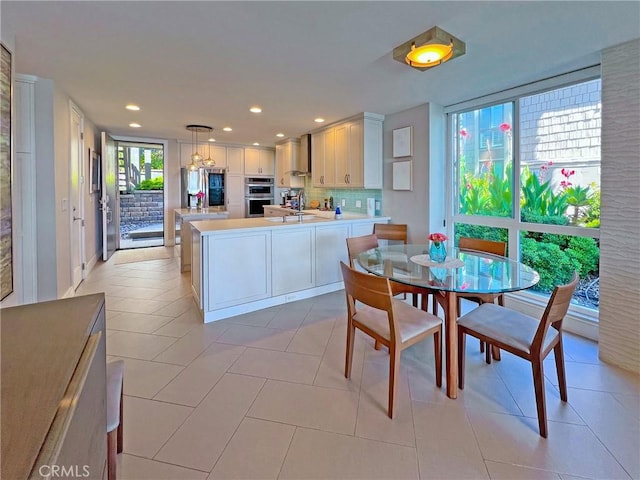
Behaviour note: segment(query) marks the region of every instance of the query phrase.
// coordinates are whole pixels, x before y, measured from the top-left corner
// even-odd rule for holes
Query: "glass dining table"
[[[537,284],[540,278],[536,271],[520,262],[504,257],[478,251],[452,249],[443,263],[432,262],[428,254],[429,245],[407,244],[381,246],[361,253],[357,258],[358,264],[367,271],[373,274],[386,277],[400,283],[432,290],[435,295],[441,295],[438,301],[445,311],[446,381],[447,395],[454,400],[457,396],[458,380],[457,333],[458,303],[457,298],[459,294],[499,294],[527,289]],[[426,308],[426,301],[422,307]]]

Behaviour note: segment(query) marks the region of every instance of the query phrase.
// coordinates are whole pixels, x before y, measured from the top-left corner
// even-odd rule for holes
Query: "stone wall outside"
[[[120,194],[120,221],[122,227],[130,224],[153,223],[163,222],[164,212],[163,191],[155,190],[148,190],[144,191],[135,191],[130,194]]]

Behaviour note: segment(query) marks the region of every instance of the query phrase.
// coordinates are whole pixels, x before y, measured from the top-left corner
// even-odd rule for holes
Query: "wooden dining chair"
[[[535,392],[540,436],[547,438],[546,406],[545,397],[543,362],[552,349],[554,354],[561,400],[567,402],[567,390],[564,363],[562,335],[562,324],[579,279],[575,272],[569,284],[555,287],[540,321],[536,319],[505,307],[491,303],[485,303],[458,319],[458,387],[464,389],[465,351],[465,341],[467,334],[531,362]],[[486,356],[487,363],[491,363],[491,356]]]
[[[356,260],[359,254],[367,250],[379,247],[377,235],[375,233],[356,237],[351,237],[346,239],[349,260],[351,268],[356,268]],[[398,284],[393,289],[403,294],[403,298],[406,298],[406,294],[412,294],[412,305],[417,308],[420,305],[423,310],[427,311],[428,297],[432,292],[431,290],[424,288],[402,284]],[[407,261],[405,255],[405,262]]]
[[[506,256],[507,246],[506,242],[488,240],[464,237],[460,237],[458,244],[458,248],[463,251],[478,251],[495,255]],[[495,303],[496,299],[499,305],[504,306],[504,294],[457,294],[457,300],[458,312],[461,313],[461,298],[481,305],[485,303]],[[495,359],[500,360],[500,355],[498,348],[492,350]],[[480,351],[485,352],[485,343],[480,340]],[[490,355],[490,349],[487,349],[487,355]]]
[[[390,365],[389,374],[388,417],[392,418],[397,389],[397,381],[399,376],[401,351],[433,335],[434,345],[436,385],[440,387],[442,383],[442,350],[441,345],[442,319],[410,305],[394,297],[393,284],[387,278],[360,272],[341,262],[341,266],[345,287],[348,312],[345,369],[345,377],[350,378],[353,357],[355,330],[357,328],[388,348]],[[356,309],[356,300],[359,304]]]
[[[373,232],[379,240],[385,240],[398,242],[402,242],[403,244],[407,244],[408,235],[407,234],[408,229],[406,224],[377,223],[374,226]]]

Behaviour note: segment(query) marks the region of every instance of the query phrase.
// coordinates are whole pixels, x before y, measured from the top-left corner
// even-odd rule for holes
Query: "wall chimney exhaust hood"
[[[303,134],[300,139],[300,149],[297,164],[298,168],[297,169],[286,172],[293,176],[306,176],[310,175],[311,171],[311,134]]]

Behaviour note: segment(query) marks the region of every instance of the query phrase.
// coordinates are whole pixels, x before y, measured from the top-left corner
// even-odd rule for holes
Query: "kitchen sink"
[[[276,223],[283,223],[283,217],[278,216],[276,217],[264,217],[265,220]],[[285,217],[286,223],[298,222],[299,220],[297,213],[296,215],[289,215]],[[312,219],[316,217],[316,215],[306,213],[301,215],[303,222]]]

